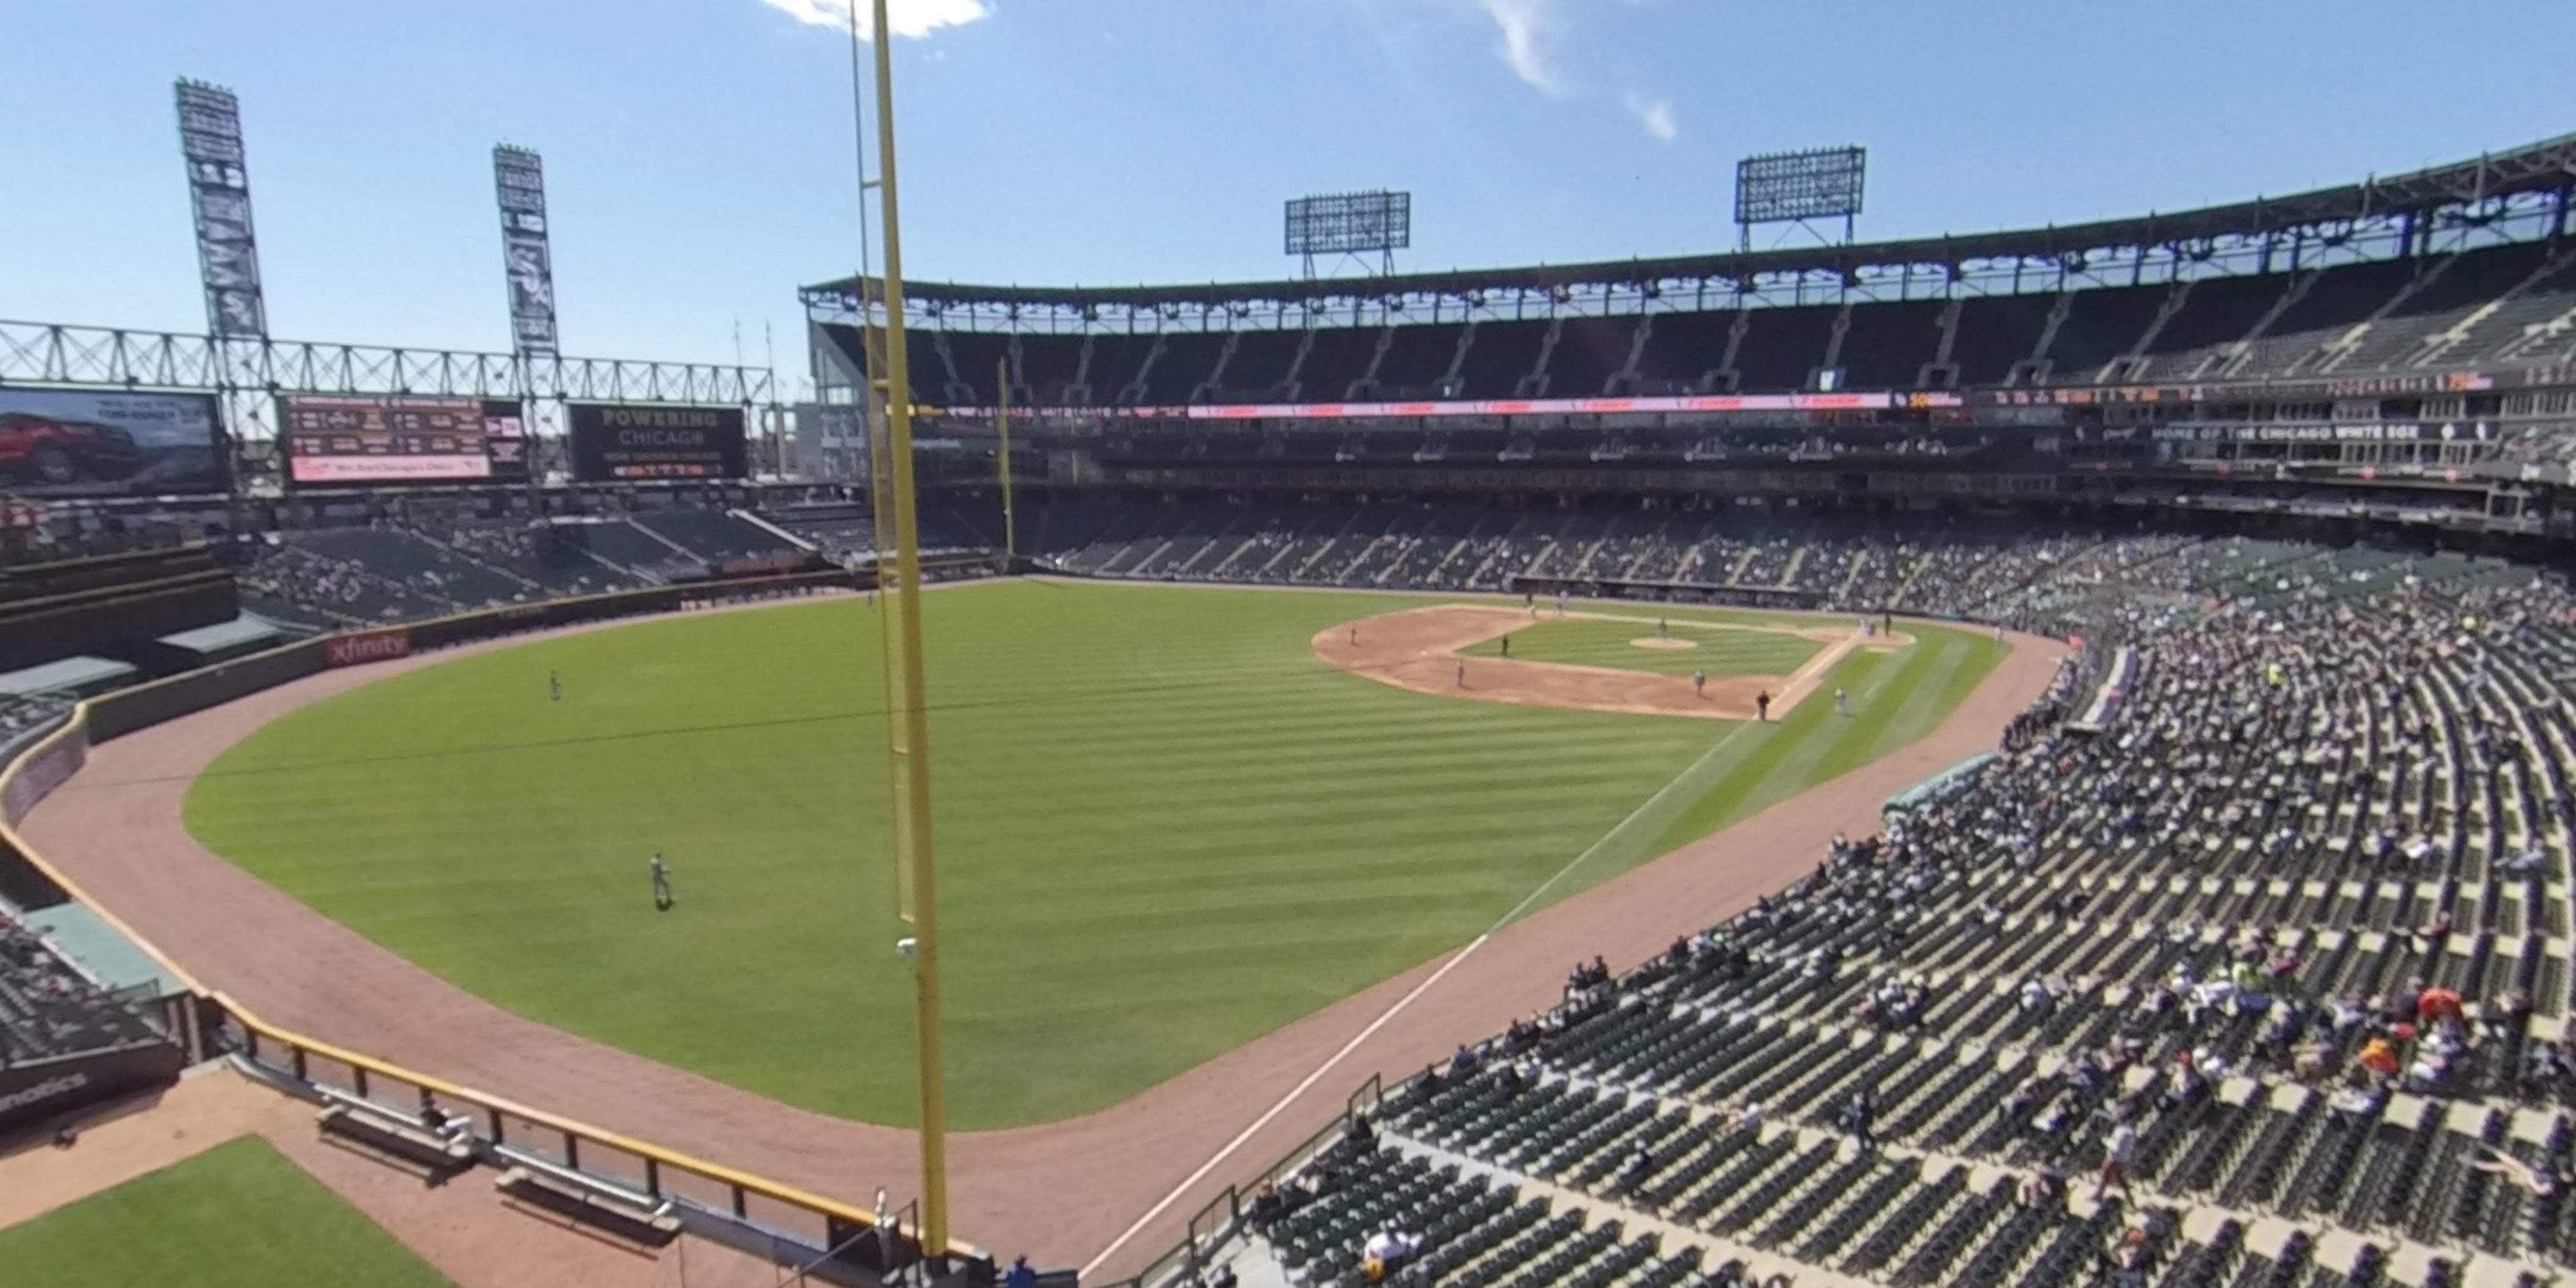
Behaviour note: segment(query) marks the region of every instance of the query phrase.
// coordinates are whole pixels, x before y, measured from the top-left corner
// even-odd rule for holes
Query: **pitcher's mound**
[[[1699,646],[1696,640],[1673,638],[1644,637],[1630,640],[1632,646],[1644,649],[1669,651],[1694,649]]]

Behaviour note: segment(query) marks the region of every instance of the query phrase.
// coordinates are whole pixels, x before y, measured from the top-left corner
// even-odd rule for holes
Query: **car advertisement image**
[[[0,489],[19,496],[70,496],[223,491],[229,483],[213,399],[202,395],[39,389],[0,388]]]

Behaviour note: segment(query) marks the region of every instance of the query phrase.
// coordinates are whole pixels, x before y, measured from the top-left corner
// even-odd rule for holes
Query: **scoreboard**
[[[528,478],[529,441],[521,404],[515,401],[397,396],[357,397],[286,395],[279,399],[279,425],[288,450],[290,480],[304,486],[353,486],[417,484],[524,483]]]

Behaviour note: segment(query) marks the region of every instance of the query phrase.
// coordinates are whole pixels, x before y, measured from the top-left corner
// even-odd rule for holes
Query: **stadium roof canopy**
[[[2576,133],[2506,152],[2360,183],[2183,212],[1961,236],[1600,262],[1375,276],[1128,287],[1028,287],[906,280],[908,304],[934,311],[949,305],[1071,308],[1267,304],[1318,299],[1635,286],[1656,283],[1747,279],[1805,272],[1857,273],[1868,267],[1911,264],[1956,267],[1984,260],[2064,261],[2114,248],[2184,246],[2388,221],[2447,208],[2470,207],[2459,216],[2470,220],[2479,202],[2576,186]],[[848,302],[859,280],[846,277],[803,288],[808,303]]]

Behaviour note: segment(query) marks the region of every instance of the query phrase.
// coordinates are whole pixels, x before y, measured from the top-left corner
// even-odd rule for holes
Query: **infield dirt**
[[[1904,635],[1867,637],[1841,627],[1790,628],[1755,626],[1729,628],[1787,634],[1826,645],[1790,676],[1711,676],[1702,690],[1690,678],[1603,667],[1482,656],[1465,658],[1463,651],[1541,620],[1586,619],[1628,620],[1604,613],[1534,616],[1523,610],[1469,605],[1439,605],[1378,615],[1328,628],[1315,634],[1310,643],[1318,657],[1355,675],[1409,691],[1478,701],[1607,712],[1728,720],[1757,720],[1757,697],[1768,691],[1772,718],[1783,718],[1819,687],[1824,674],[1856,648],[1894,649],[1912,642]],[[1631,642],[1643,648],[1691,648],[1692,642],[1649,637]]]

